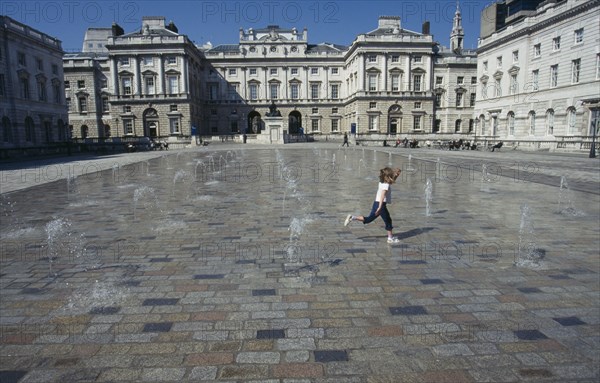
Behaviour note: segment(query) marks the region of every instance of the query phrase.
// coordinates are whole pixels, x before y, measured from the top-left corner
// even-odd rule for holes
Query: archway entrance
[[[260,113],[257,112],[257,111],[253,111],[248,114],[247,121],[247,126],[246,133],[251,134],[258,134],[261,132],[263,123]]]
[[[300,112],[296,111],[291,111],[288,117],[288,120],[289,134],[298,134],[300,133],[300,129],[302,126],[302,117]]]
[[[389,108],[388,113],[388,134],[396,134],[401,133],[402,125],[402,114],[401,105],[395,104]]]
[[[144,111],[143,116],[144,131],[144,135],[148,137],[154,138],[159,136],[159,118],[158,114],[156,110],[152,108],[149,108]]]

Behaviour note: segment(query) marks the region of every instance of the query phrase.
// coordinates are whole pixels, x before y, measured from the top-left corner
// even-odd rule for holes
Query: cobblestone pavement
[[[387,148],[340,148],[335,144],[320,143],[269,147],[234,144],[191,150],[77,159],[68,163],[39,160],[21,172],[17,164],[2,165],[0,261],[0,382],[174,382],[178,381],[227,382],[597,382],[600,377],[599,161],[584,156],[514,152],[457,152]],[[342,226],[346,213],[368,214],[376,190],[378,169],[390,164],[403,169],[389,207],[400,244],[387,245],[382,221]]]

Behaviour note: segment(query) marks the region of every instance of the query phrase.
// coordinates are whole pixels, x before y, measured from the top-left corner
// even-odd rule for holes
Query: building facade
[[[67,127],[68,116],[64,97],[63,70],[62,61],[63,51],[59,40],[5,16],[0,16],[0,116],[1,120],[0,131],[0,149],[9,149],[48,146],[54,143],[67,141]]]
[[[400,17],[381,16],[376,29],[358,36],[349,47],[328,43],[308,44],[307,30],[285,29],[275,26],[259,29],[240,30],[239,44],[221,45],[205,50],[207,70],[203,81],[206,97],[202,134],[258,133],[263,125],[262,120],[272,102],[276,103],[284,119],[285,129],[290,133],[334,134],[343,132],[391,134],[430,131],[434,115],[432,86],[433,52],[434,43],[431,34],[414,32],[401,28]]]
[[[448,133],[469,134],[474,133],[474,125],[473,112],[475,104],[477,81],[477,56],[475,51],[464,49],[464,31],[462,25],[462,19],[460,10],[457,6],[453,22],[453,26],[450,37],[450,48],[439,46],[435,47],[434,64],[434,106],[436,116],[432,132],[437,133]]]
[[[565,0],[545,2],[539,5],[533,13],[529,11],[528,15],[495,32],[479,41],[477,74],[478,84],[474,116],[478,135],[508,140],[533,141],[548,141],[593,135],[599,119],[600,59],[599,37],[600,33],[600,0]]]
[[[173,140],[184,139],[192,134],[192,129],[200,126],[200,116],[203,99],[200,92],[201,76],[203,61],[201,52],[185,35],[179,34],[177,27],[172,22],[167,25],[164,17],[143,17],[141,30],[126,34],[118,25],[105,29],[95,28],[93,32],[88,31],[81,53],[64,55],[65,77],[68,82],[69,117],[74,137],[81,138],[136,137],[167,138]]]

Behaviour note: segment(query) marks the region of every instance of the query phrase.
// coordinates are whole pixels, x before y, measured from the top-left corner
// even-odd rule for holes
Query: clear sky
[[[141,29],[141,16],[165,16],[167,22],[173,21],[181,32],[200,45],[209,41],[214,45],[223,44],[236,44],[239,40],[239,28],[261,28],[270,25],[278,25],[285,28],[295,27],[300,30],[307,27],[309,44],[325,42],[349,45],[358,34],[369,32],[377,27],[377,18],[382,15],[400,16],[403,28],[420,32],[423,21],[430,20],[432,33],[437,41],[448,47],[457,0],[386,1],[348,0],[329,1],[325,0],[298,0],[294,1],[264,0],[249,1],[157,0],[132,1],[100,0],[96,1],[76,0],[57,0],[19,1],[1,0],[0,12],[61,40],[66,51],[80,50],[85,31],[88,27],[109,27],[115,21],[128,32]],[[464,48],[475,48],[479,31],[481,10],[492,0],[460,0],[465,35]]]

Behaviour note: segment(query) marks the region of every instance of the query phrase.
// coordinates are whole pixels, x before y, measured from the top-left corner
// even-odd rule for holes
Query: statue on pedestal
[[[269,111],[270,112],[266,113],[266,117],[281,117],[281,114],[279,110],[278,111],[274,101],[272,101],[272,103],[269,107]]]

